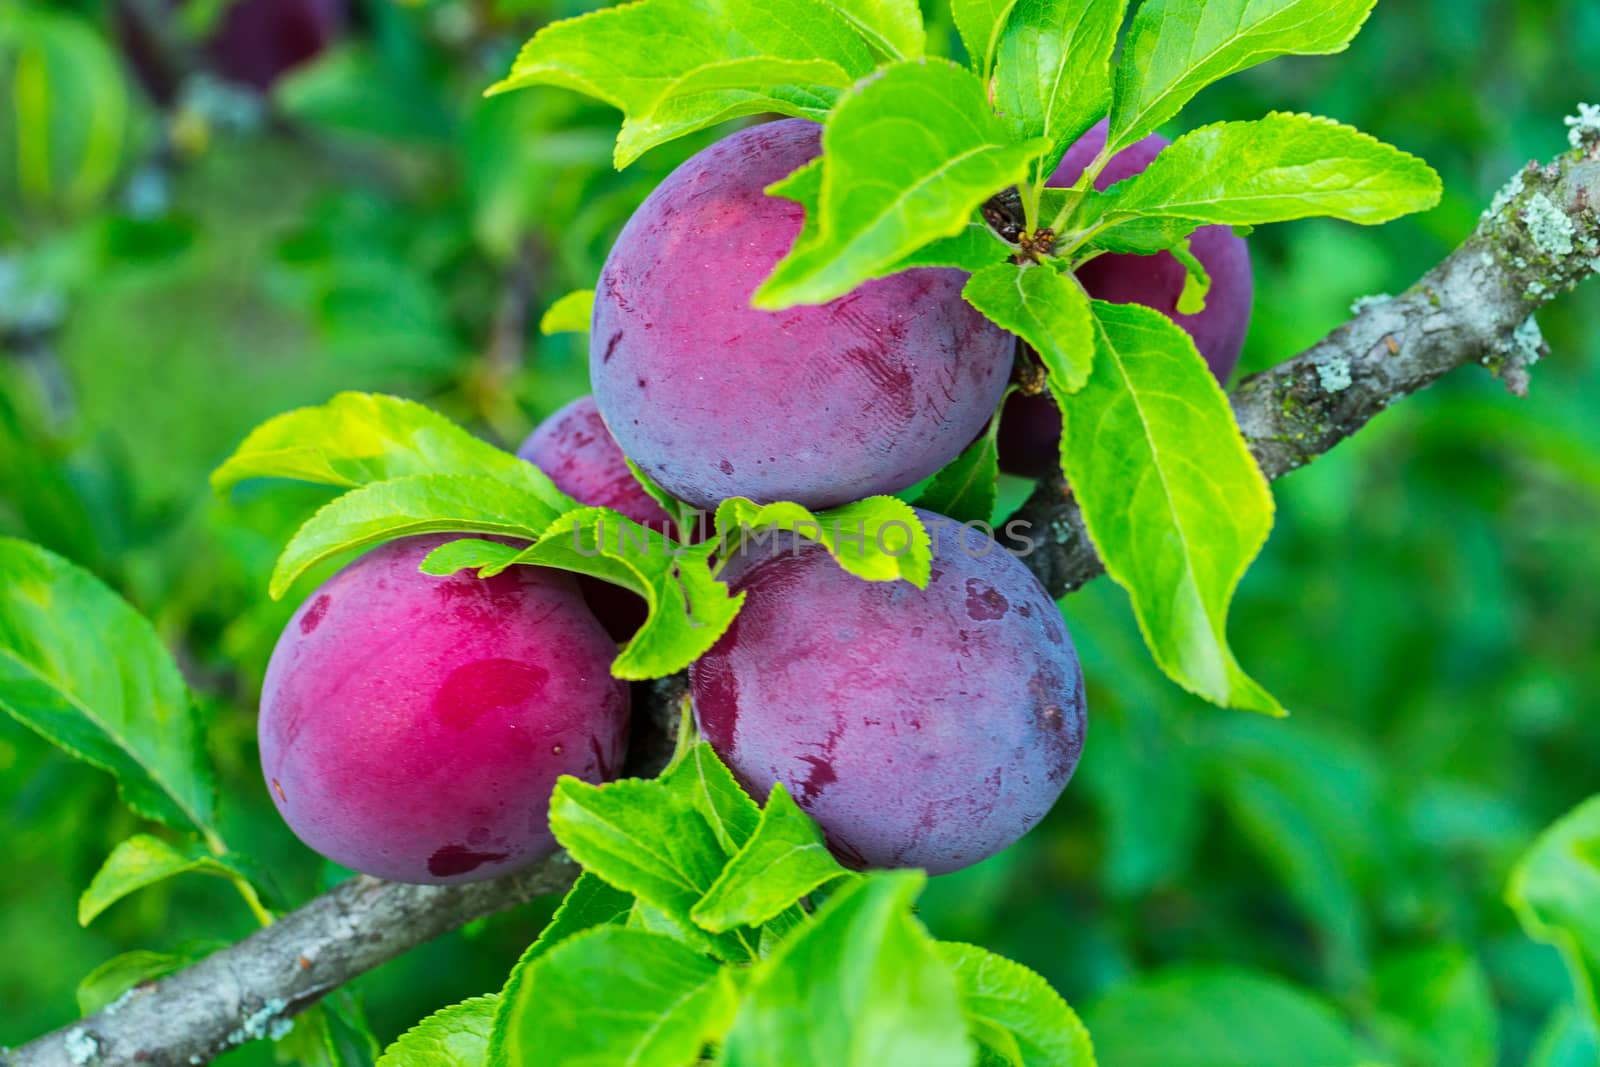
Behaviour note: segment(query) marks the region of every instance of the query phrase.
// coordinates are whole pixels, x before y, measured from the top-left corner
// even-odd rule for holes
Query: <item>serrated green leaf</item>
[[[213,834],[215,776],[206,752],[200,722],[181,674],[150,624],[98,579],[51,552],[19,540],[0,538],[0,709],[74,756],[114,775],[124,802],[136,813],[176,828]]]
[[[625,779],[597,787],[568,776],[560,779],[551,799],[550,826],[557,839],[579,863],[618,890],[629,893],[659,910],[680,927],[700,949],[730,960],[748,960],[754,953],[750,942],[740,933],[713,935],[698,931],[689,914],[719,877],[728,858],[707,822],[685,796],[658,781]]]
[[[961,523],[974,522],[988,522],[993,516],[998,494],[998,450],[994,433],[985,432],[959,456],[935,475],[915,502],[917,506]]]
[[[994,105],[1019,141],[1042,136],[1051,147],[1034,164],[1033,181],[1036,186],[1049,177],[1072,144],[1109,111],[1111,100],[1110,61],[1128,0],[1017,0],[999,35],[994,68]]]
[[[102,1010],[133,988],[175,972],[195,962],[214,951],[227,946],[226,942],[208,942],[188,943],[171,952],[135,950],[114,957],[97,967],[78,983],[76,998],[81,1014],[86,1016]]]
[[[378,1061],[377,1067],[482,1067],[486,1064],[490,1030],[494,1019],[499,998],[493,994],[469,999],[435,1012],[404,1033],[386,1049]]]
[[[1275,112],[1258,121],[1219,123],[1191,131],[1163,150],[1142,173],[1090,198],[1088,211],[1105,210],[1101,226],[1141,216],[1167,216],[1204,223],[1250,225],[1324,215],[1371,226],[1436,205],[1443,189],[1437,174],[1420,159],[1333,120],[1309,115]]]
[[[508,1067],[615,1067],[619,1065],[687,1067],[698,1062],[705,1047],[720,1038],[731,1022],[738,1000],[734,977],[715,962],[670,938],[646,931],[608,926],[566,940],[532,965],[513,1005],[501,1016]]]
[[[1027,342],[1038,354],[1048,373],[1053,389],[1065,393],[1075,393],[1089,380],[1096,348],[1088,298],[1079,282],[1047,265],[998,264],[971,276],[963,290],[964,299],[989,319]]]
[[[920,15],[913,28],[903,20],[910,9],[903,0],[644,0],[549,24],[523,47],[506,79],[489,89],[493,93],[542,84],[580,91],[616,106],[625,114],[615,153],[616,166],[623,167],[651,148],[688,133],[743,115],[774,113],[822,120],[846,87],[877,65],[875,50],[921,39]]]
[[[1085,1014],[1099,1059],[1112,1067],[1348,1067],[1373,1067],[1377,1062],[1333,1011],[1317,998],[1273,978],[1246,971],[1226,969],[1186,969],[1136,977],[1116,985]]]
[[[986,82],[994,68],[995,54],[1000,36],[1009,14],[1019,0],[950,0],[952,16],[974,72]]]
[[[269,584],[269,594],[276,600],[307,570],[338,554],[406,536],[444,532],[479,533],[534,540],[561,515],[537,495],[493,477],[453,475],[416,475],[370,484],[344,494],[324,506],[302,525],[280,555]]]
[[[1226,619],[1233,591],[1270,532],[1274,506],[1266,482],[1246,448],[1227,401],[1187,334],[1168,318],[1146,307],[1093,301],[1096,359],[1087,385],[1076,393],[1055,392],[1063,417],[1062,468],[1083,511],[1086,527],[1109,573],[1130,595],[1140,627],[1159,666],[1183,687],[1220,705],[1283,715],[1279,702],[1240,669],[1226,640]]]
[[[118,900],[138,890],[183,873],[205,873],[248,882],[251,876],[243,865],[226,856],[216,856],[198,843],[172,843],[146,834],[137,834],[117,844],[80,898],[78,905],[78,920],[84,927]]]
[[[611,886],[591,872],[585,871],[576,880],[548,923],[515,965],[499,998],[492,1023],[486,1058],[489,1067],[509,1067],[511,1059],[506,1047],[506,1036],[516,1030],[510,1018],[514,1007],[522,1003],[524,995],[523,987],[535,961],[572,936],[600,926],[621,924],[627,921],[635,901],[634,897]]]
[[[784,941],[770,957],[757,965],[746,996],[722,1050],[722,1063],[729,1067],[794,1067],[798,1064],[827,1064],[831,1067],[969,1067],[975,1054],[966,1033],[956,979],[934,951],[932,942],[911,916],[911,903],[926,881],[924,875],[913,870],[868,874],[843,888],[818,909],[813,922]]]
[[[755,928],[774,918],[818,888],[839,878],[851,876],[829,852],[818,825],[796,805],[781,782],[774,784],[754,834],[730,862],[691,913],[694,923],[715,934],[742,926]]]
[[[663,785],[684,795],[710,826],[725,854],[731,856],[744,847],[754,833],[762,817],[761,810],[734,778],[731,772],[709,744],[702,741],[693,745],[681,760],[668,769],[659,779]]]
[[[519,545],[473,538],[463,538],[444,543],[430,551],[419,566],[421,572],[432,576],[447,577],[465,570],[476,570],[481,578],[502,572],[514,562],[523,549]]]
[[[348,489],[411,475],[452,474],[492,477],[506,481],[543,499],[558,514],[576,507],[538,468],[475,437],[446,418],[417,403],[379,394],[341,393],[324,405],[296,410],[271,419],[250,433],[231,457],[210,476],[213,489],[222,494],[244,480],[259,477],[286,478]]]
[[[540,333],[546,336],[569,332],[587,333],[590,328],[595,296],[594,289],[572,291],[560,298],[547,309],[540,321]]]
[[[817,513],[789,501],[763,505],[742,497],[727,498],[718,506],[715,520],[719,543],[727,546],[727,554],[735,554],[747,546],[760,545],[778,530],[822,544],[845,571],[870,581],[906,580],[923,589],[929,579],[932,562],[931,541],[923,524],[909,505],[895,497],[877,496]]]
[[[542,532],[540,539],[517,556],[511,563],[547,566],[590,575],[627,588],[647,600],[648,618],[613,662],[612,674],[620,679],[641,680],[667,676],[681,670],[707,651],[728,628],[743,602],[743,594],[734,595],[712,576],[710,561],[715,542],[689,547],[607,509],[587,508],[564,514]],[[482,572],[487,575],[504,568],[489,567]]]
[[[686,541],[691,539],[684,526],[693,524],[694,518],[685,512],[693,510],[663,489],[631,459],[624,456],[625,461],[634,478],[645,492],[670,516],[675,518],[680,538]]]
[[[955,975],[960,988],[965,1014],[981,1042],[985,1033],[1006,1035],[995,1050],[1019,1067],[1094,1067],[1096,1061],[1089,1033],[1076,1014],[1042,976],[1021,965],[973,945],[937,941],[936,950]]]
[[[1509,881],[1505,896],[1529,937],[1559,949],[1578,992],[1579,1007],[1600,1031],[1600,795],[1588,800],[1544,831],[1518,862]]]
[[[886,59],[914,59],[923,55],[925,48],[925,34],[920,3],[916,0],[829,0],[831,6],[852,24],[860,35]]]
[[[1364,23],[1377,0],[1206,0],[1144,0],[1133,20],[1116,74],[1107,155],[1132,144],[1174,117],[1202,88],[1230,74],[1286,54],[1319,55],[1342,52]]]
[[[1043,140],[1015,143],[1002,122],[990,110],[983,84],[970,73],[941,59],[889,65],[844,95],[824,126],[816,219],[809,218],[791,250],[751,299],[756,308],[778,310],[799,304],[821,304],[843,295],[933,241],[961,234],[985,199],[1023,180],[1029,163],[1046,149]]]

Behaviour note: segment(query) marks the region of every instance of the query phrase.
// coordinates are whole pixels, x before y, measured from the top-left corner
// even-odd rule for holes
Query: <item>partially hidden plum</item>
[[[699,508],[710,508],[731,495],[765,501],[792,500],[816,509],[905,488],[947,464],[973,439],[995,410],[1011,368],[1013,340],[960,298],[966,275],[950,269],[914,269],[866,284],[827,304],[770,312],[752,309],[749,299],[799,234],[805,212],[797,203],[764,194],[765,188],[813,159],[820,151],[819,126],[803,120],[779,120],[737,132],[682,163],[649,197],[625,226],[602,271],[592,324],[591,378],[598,408],[622,449],[664,489]]]
[[[546,819],[556,777],[569,773],[594,783],[614,777],[625,754],[628,720],[626,685],[608,674],[616,648],[564,572],[519,566],[484,581],[466,573],[440,578],[418,572],[423,557],[450,536],[428,535],[395,541],[369,552],[334,575],[301,605],[277,643],[265,677],[259,726],[262,766],[270,793],[287,823],[307,845],[340,864],[379,877],[419,883],[449,883],[489,878],[524,866],[555,849]]]
[[[1253,291],[1253,279],[1247,244],[1227,226],[1203,226],[1191,236],[1191,250],[1207,270],[1212,282],[1204,310],[1190,316],[1176,310],[1186,279],[1186,268],[1167,251],[1150,256],[1111,254],[1098,256],[1076,272],[1090,296],[1112,302],[1144,304],[1165,314],[1189,333],[1215,377],[1225,384],[1237,363],[1249,324]],[[1000,464],[1011,473],[1039,477],[1055,468],[1062,421],[1051,397],[1015,394],[1007,401],[999,433]],[[1170,142],[1154,133],[1114,155],[1094,183],[1101,190],[1142,172]],[[1064,188],[1074,184],[1106,144],[1108,124],[1103,119],[1070,148],[1047,184]]]
[[[934,536],[936,559],[925,591],[904,582],[871,583],[847,574],[818,546],[784,544],[732,557],[726,573],[748,600],[727,634],[690,669],[694,708],[701,733],[758,798],[780,780],[822,827],[836,856],[855,867],[921,866],[934,873],[954,871],[995,854],[1021,837],[1049,811],[1078,764],[1086,732],[1083,682],[1075,649],[1058,609],[1025,565],[986,536],[928,512],[918,512]]]
[[[559,489],[585,506],[610,508],[657,531],[672,530],[672,519],[656,500],[645,491],[627,465],[626,457],[605,425],[592,396],[584,396],[564,406],[539,425],[517,451],[518,456],[540,468]]]
[[[602,420],[592,397],[584,396],[567,404],[540,424],[518,450],[516,455],[540,468],[559,489],[586,507],[608,507],[654,530],[671,533],[676,525],[659,503],[644,490],[627,465],[626,458]],[[582,593],[608,632],[620,643],[629,639],[647,619],[646,601],[621,587],[587,575],[578,577]]]

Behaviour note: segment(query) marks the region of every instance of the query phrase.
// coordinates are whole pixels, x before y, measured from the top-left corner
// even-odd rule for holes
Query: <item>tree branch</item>
[[[1350,321],[1297,357],[1240,383],[1232,404],[1255,457],[1270,479],[1296,470],[1354,433],[1394,401],[1418,391],[1456,367],[1481,362],[1520,395],[1526,391],[1527,369],[1543,351],[1530,314],[1600,268],[1600,137],[1600,133],[1546,167],[1529,164],[1497,198],[1472,235],[1449,257],[1398,298],[1371,301]],[[241,942],[173,975],[141,987],[99,1013],[30,1043],[0,1060],[13,1067],[199,1063],[254,1037],[364,972],[476,917],[504,910],[538,894],[563,890],[578,873],[571,860],[560,854],[526,872],[494,881],[450,887],[409,886],[359,876]],[[1017,515],[1045,534],[1026,561],[1054,596],[1065,594],[1104,572],[1069,490],[1060,479],[1044,481]],[[656,725],[675,716],[685,687],[679,677],[655,684],[647,702]],[[641,763],[659,766],[661,749],[653,745]]]

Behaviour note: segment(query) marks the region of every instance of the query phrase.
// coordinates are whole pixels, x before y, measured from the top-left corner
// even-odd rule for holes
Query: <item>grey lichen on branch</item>
[[[1516,392],[1526,391],[1527,368],[1543,352],[1531,314],[1600,269],[1600,108],[1583,106],[1570,125],[1574,149],[1545,167],[1530,164],[1502,190],[1467,241],[1402,295],[1362,300],[1353,318],[1299,356],[1242,381],[1231,398],[1238,421],[1263,472],[1273,479],[1303,466],[1354,433],[1393,402],[1470,363],[1484,364]],[[447,887],[411,886],[358,876],[260,931],[182,971],[144,986],[93,1016],[0,1056],[5,1067],[201,1063],[252,1037],[274,1034],[294,1014],[361,974],[463,923],[571,885],[578,867],[562,853],[529,870],[493,881]],[[1037,548],[1024,559],[1053,594],[1060,597],[1104,572],[1068,488],[1058,477],[1043,481],[1016,517],[1029,522]],[[641,773],[662,763],[685,690],[680,676],[652,685],[647,703],[652,727],[632,767]]]

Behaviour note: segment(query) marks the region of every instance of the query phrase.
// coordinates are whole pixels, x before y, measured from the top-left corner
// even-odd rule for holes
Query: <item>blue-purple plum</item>
[[[598,408],[623,451],[670,494],[704,509],[736,494],[764,502],[789,499],[816,509],[905,488],[936,471],[960,453],[993,414],[1010,372],[1014,340],[962,301],[965,273],[943,269],[913,269],[867,283],[829,303],[771,312],[751,308],[750,297],[789,249],[802,226],[803,208],[763,190],[819,155],[819,127],[803,120],[781,120],[737,132],[690,158],[657,187],[622,230],[600,276],[591,335],[591,379]]]
[[[555,850],[546,816],[555,780],[566,773],[597,783],[615,776],[625,755],[628,719],[627,687],[608,673],[616,648],[565,572],[519,566],[484,581],[468,573],[439,578],[418,572],[422,559],[450,536],[429,535],[391,542],[350,563],[317,589],[294,614],[271,656],[262,696],[259,727],[262,767],[270,792],[285,821],[306,844],[336,862],[374,876],[416,883],[470,882],[513,871]]]
[[[739,616],[717,645],[691,668],[693,703],[700,732],[753,794],[762,798],[780,780],[821,827],[839,859],[855,867],[920,866],[936,874],[960,869],[1000,852],[1032,828],[1051,808],[1079,762],[1086,730],[1083,681],[1073,643],[1057,607],[1025,565],[986,536],[928,512],[918,512],[933,534],[937,553],[926,590],[904,582],[868,582],[848,574],[816,544],[782,544],[732,557],[725,575],[748,597]]]
[[[1091,296],[1112,302],[1144,304],[1165,314],[1189,333],[1215,377],[1225,384],[1237,363],[1249,324],[1253,291],[1253,279],[1247,244],[1227,226],[1203,226],[1191,236],[1191,250],[1207,270],[1212,282],[1204,310],[1194,314],[1180,314],[1176,308],[1186,280],[1186,268],[1168,251],[1149,256],[1110,254],[1098,256],[1076,272]],[[999,432],[1000,464],[1011,473],[1038,477],[1057,467],[1057,447],[1062,428],[1058,409],[1051,397],[1014,394],[1007,403]],[[1094,183],[1101,190],[1142,172],[1170,142],[1154,133],[1114,155]],[[1106,144],[1107,122],[1101,121],[1070,148],[1047,184],[1058,188],[1073,185]]]

